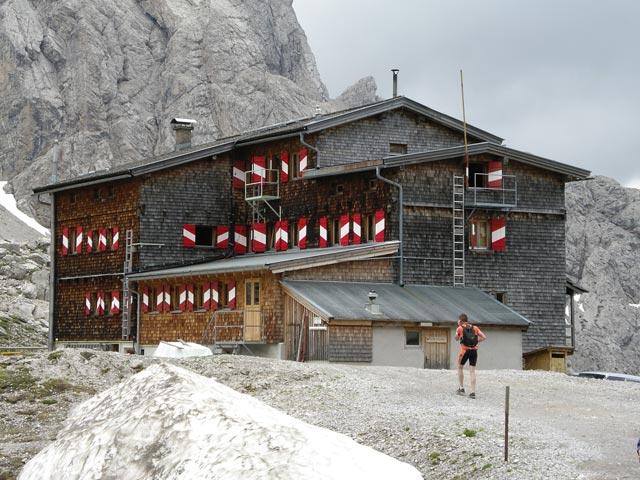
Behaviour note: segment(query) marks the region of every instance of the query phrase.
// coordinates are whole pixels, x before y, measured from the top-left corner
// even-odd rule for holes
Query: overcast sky
[[[610,176],[626,186],[640,186],[640,0],[293,0],[293,5],[316,59],[321,76],[333,98],[362,77],[373,75],[381,98],[392,96],[392,68],[399,68],[398,93],[462,120],[460,74],[463,70],[466,118],[468,123],[504,138],[507,146],[592,171],[594,175]]]

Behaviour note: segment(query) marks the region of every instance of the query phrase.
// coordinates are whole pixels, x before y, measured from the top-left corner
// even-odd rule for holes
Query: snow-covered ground
[[[358,443],[346,436],[293,418],[247,395],[239,393],[213,380],[173,365],[164,363],[155,365],[77,406],[57,440],[28,463],[18,478],[22,480],[65,480],[110,478],[145,479],[214,479],[218,480],[247,479],[303,479],[307,480],[378,479],[421,480],[422,476],[414,467]]]
[[[4,209],[22,223],[42,235],[49,236],[50,234],[49,230],[41,225],[34,219],[25,214],[18,209],[14,196],[5,192],[4,188],[7,183],[6,181],[0,181],[0,206],[4,207]],[[7,231],[9,227],[3,224],[3,237],[11,233]]]

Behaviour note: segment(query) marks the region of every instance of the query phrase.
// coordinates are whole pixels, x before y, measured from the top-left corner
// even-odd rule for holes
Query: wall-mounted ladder
[[[123,297],[122,320],[122,339],[127,340],[130,335],[130,316],[131,294],[128,283],[128,274],[132,272],[133,264],[132,266],[133,250],[133,230],[126,230],[125,239],[125,254],[123,282]]]
[[[465,259],[464,255],[465,247],[465,238],[464,227],[465,223],[464,210],[465,176],[453,176],[453,194],[452,205],[453,213],[452,217],[453,257],[453,286],[465,286]]]

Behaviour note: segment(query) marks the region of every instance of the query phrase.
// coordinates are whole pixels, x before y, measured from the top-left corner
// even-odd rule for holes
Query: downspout
[[[48,343],[48,348],[50,352],[54,349],[53,327],[54,325],[54,309],[55,287],[55,241],[56,235],[55,212],[55,194],[50,192],[50,232],[51,230],[50,239],[49,254],[50,258],[49,271],[49,320]]]
[[[403,249],[403,188],[401,184],[392,181],[386,178],[381,176],[380,172],[380,168],[378,165],[376,168],[376,177],[380,180],[393,186],[399,188],[399,237],[400,242],[399,251],[400,262],[399,277],[399,283],[402,288],[404,285],[404,281],[403,266],[404,262]]]
[[[316,153],[316,169],[319,169],[321,165],[320,164],[320,154],[319,149],[305,142],[304,137],[304,132],[300,132],[300,136],[299,134],[301,144],[312,150]]]

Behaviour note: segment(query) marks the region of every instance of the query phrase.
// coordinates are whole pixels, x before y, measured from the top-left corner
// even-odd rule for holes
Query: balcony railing
[[[280,184],[279,179],[279,170],[273,169],[256,168],[245,172],[245,200],[274,200],[280,198],[279,189]]]
[[[517,180],[515,176],[511,175],[502,175],[498,176],[488,173],[475,173],[470,180],[468,190],[465,195],[465,206],[475,206],[501,208],[517,206]]]

